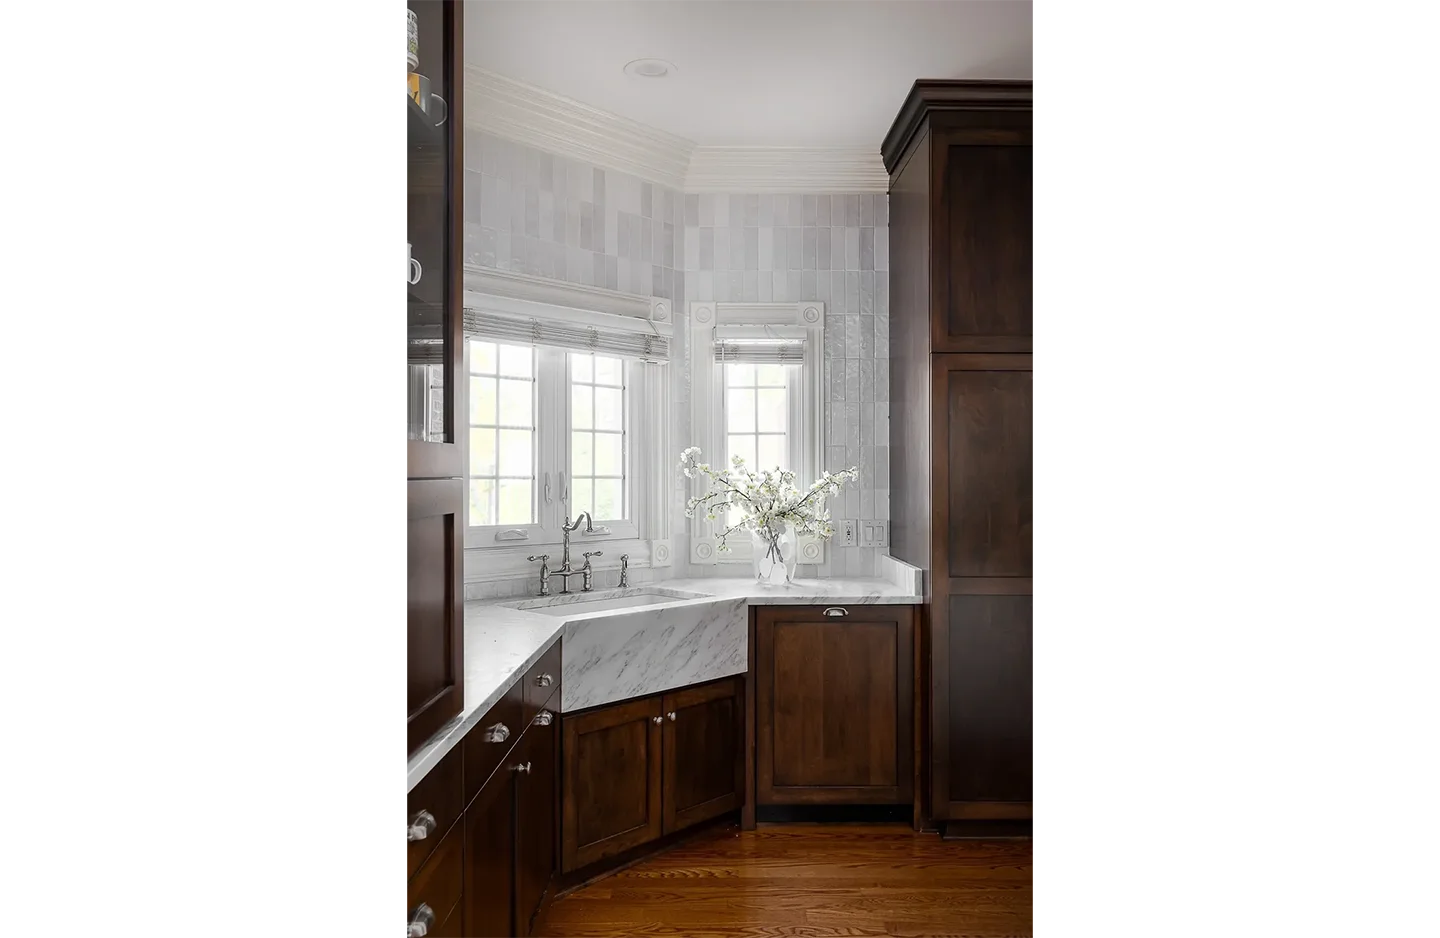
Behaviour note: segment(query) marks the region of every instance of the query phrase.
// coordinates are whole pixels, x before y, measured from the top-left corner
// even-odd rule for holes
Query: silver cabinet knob
[[[550,726],[553,720],[553,714],[547,710],[541,710],[535,717],[533,721],[533,725],[542,726]]]
[[[407,841],[411,842],[425,840],[436,829],[436,820],[432,814],[425,810],[421,810],[410,822],[407,833]]]
[[[651,718],[653,723],[657,724],[661,724],[664,719],[662,716],[655,716]]]
[[[435,913],[427,904],[421,903],[411,915],[407,931],[407,938],[424,938],[435,921]]]
[[[541,687],[547,687],[552,685],[553,681],[553,676],[547,673],[543,673],[536,676],[535,681],[536,686]]]
[[[823,615],[829,617],[843,617],[848,615],[848,610],[842,607],[829,607],[823,610]]]
[[[666,715],[670,721],[674,722],[677,718],[677,713],[674,711],[669,711]]]
[[[502,743],[508,740],[510,732],[507,726],[502,723],[498,723],[485,729],[483,733],[483,738],[485,742],[494,743]]]
[[[518,764],[510,767],[512,771],[517,773],[530,774],[531,772],[531,762],[527,762],[522,764]]]

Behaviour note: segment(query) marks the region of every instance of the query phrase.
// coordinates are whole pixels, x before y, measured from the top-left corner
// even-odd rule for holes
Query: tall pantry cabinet
[[[924,796],[930,817],[957,832],[1031,818],[1032,469],[1031,464],[1032,365],[1031,236],[1032,174],[1032,86],[1030,81],[917,81],[881,147],[890,180],[892,555],[925,570],[925,660],[929,662],[923,721],[930,745]]]

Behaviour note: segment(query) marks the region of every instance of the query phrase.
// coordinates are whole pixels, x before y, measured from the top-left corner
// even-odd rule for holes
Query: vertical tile
[[[787,291],[787,271],[777,270],[772,274],[773,292],[773,302],[787,302],[791,301]]]
[[[618,212],[617,218],[616,256],[628,260],[632,253],[628,220],[629,215],[625,212]]]
[[[831,214],[831,196],[827,194],[816,195],[817,207],[816,225],[822,228],[827,228],[832,225]]]
[[[859,359],[846,358],[845,363],[845,401],[859,403]]]
[[[870,403],[860,403],[859,408],[859,444],[863,446],[870,446],[875,444],[875,405]]]
[[[523,196],[524,200],[524,216],[523,227],[525,236],[535,238],[539,236],[539,192],[538,188],[527,186],[524,190]]]
[[[889,216],[888,213],[888,194],[878,194],[875,196],[876,210],[876,227],[888,227]]]
[[[805,301],[813,301],[818,299],[817,274],[812,270],[802,271],[801,277],[800,300]]]
[[[874,232],[874,269],[878,271],[888,271],[889,267],[888,244],[888,227],[875,227]]]
[[[776,226],[773,230],[773,244],[772,267],[774,271],[781,271],[787,269],[786,247],[787,243],[786,228]]]
[[[802,227],[786,227],[786,234],[787,246],[786,250],[787,258],[787,269],[792,270],[800,270],[802,260]]]
[[[616,248],[618,232],[618,225],[617,212],[612,204],[607,204],[604,210],[603,253],[610,255],[616,254]]]
[[[758,272],[759,288],[757,302],[773,302],[773,273],[768,271],[763,270]]]
[[[698,270],[700,266],[699,262],[700,254],[700,229],[696,227],[687,227],[684,234],[685,254],[684,269],[688,271]],[[712,260],[713,258],[713,239],[712,241]]]
[[[874,314],[875,276],[874,271],[864,270],[860,272],[860,315],[869,316]]]
[[[839,317],[845,315],[844,301],[846,284],[844,271],[832,270],[831,275],[831,305],[827,310],[827,316],[835,316]]]
[[[498,138],[491,138],[487,143],[486,156],[493,166],[493,174],[499,179],[509,183],[511,178],[509,156],[509,141]],[[492,172],[492,169],[483,169],[488,173]]]
[[[859,489],[860,508],[858,518],[868,520],[874,518],[874,488],[864,487]],[[866,551],[873,551],[873,548],[862,548],[862,558]],[[873,450],[873,447],[862,447],[862,449],[869,449]]]
[[[715,195],[711,193],[701,193],[697,195],[698,207],[699,227],[713,227],[715,223]]]
[[[861,227],[859,231],[859,270],[873,271],[875,267],[875,229],[871,227]]]
[[[783,228],[790,224],[788,216],[788,196],[781,194],[774,195],[773,225],[778,228]]]
[[[831,226],[832,248],[830,269],[834,271],[843,271],[845,267],[845,228],[836,226]],[[836,203],[838,208],[841,204],[838,200]],[[844,197],[836,197],[837,200]]]
[[[716,269],[715,262],[715,229],[711,227],[700,227],[699,232],[697,269],[709,271]]]
[[[801,278],[801,272],[797,270],[791,270],[787,272],[787,286],[786,286],[788,301],[795,302],[802,299],[801,293],[802,289]]]
[[[478,263],[487,267],[494,267],[496,263],[496,233],[493,229],[481,227],[479,232]]]
[[[820,302],[824,303],[828,312],[831,307],[831,280],[829,271],[817,271],[817,298]],[[827,315],[827,321],[831,318]]]
[[[574,185],[570,186],[571,190],[568,194],[582,201],[594,201],[594,176],[593,167],[571,162],[574,172],[572,178]]]
[[[801,194],[792,194],[787,196],[787,206],[788,226],[799,227],[804,225],[803,198]]]
[[[653,186],[650,182],[642,182],[641,187],[641,208],[640,212],[641,216],[648,219],[654,217],[653,204],[654,201]]]
[[[639,259],[645,263],[652,263],[655,258],[655,246],[653,242],[653,227],[649,224],[650,218],[639,218],[640,238],[641,251]]]
[[[817,267],[817,229],[813,227],[802,228],[802,257],[801,270],[814,271]]]
[[[772,271],[774,267],[774,245],[773,236],[774,228],[763,226],[757,229],[758,233],[757,253],[758,257],[758,270],[763,271]]]
[[[759,229],[755,227],[746,227],[742,230],[743,234],[743,269],[747,271],[759,271]]]
[[[845,402],[845,367],[843,359],[836,359],[825,362],[829,377],[827,385],[828,389],[828,399],[833,402]]]
[[[670,222],[673,226],[676,210],[676,199],[675,190],[665,188],[662,190],[663,196],[661,200],[662,210],[656,213],[662,222]]]
[[[814,228],[817,224],[817,200],[815,194],[806,194],[802,196],[802,226]]]
[[[859,446],[859,410],[861,405],[847,397],[846,402],[841,406],[844,414],[844,441],[847,449]]]
[[[568,215],[575,200],[568,199],[562,200],[555,196],[555,200],[552,212],[552,228],[549,232],[542,231],[542,235],[555,243],[567,243],[567,233]],[[576,226],[578,239],[578,220]]]
[[[867,193],[860,196],[860,219],[859,223],[861,227],[875,227],[876,223],[875,204],[874,205],[875,195]]]
[[[742,275],[742,302],[759,302],[759,272],[754,269],[746,269]]]
[[[773,227],[775,223],[774,218],[774,205],[775,197],[771,194],[761,194],[759,197],[759,217],[758,226],[763,228],[768,227]]]
[[[697,295],[698,301],[703,302],[713,301],[715,298],[713,290],[713,279],[714,275],[711,270],[701,269],[698,273],[698,278]]]
[[[872,317],[875,324],[873,335],[874,358],[888,358],[890,353],[889,338],[889,325],[888,320],[883,320],[878,317]]]
[[[874,330],[874,315],[866,315],[862,313],[858,318],[860,335],[859,342],[858,357],[862,359],[873,359],[875,353]]]
[[[852,194],[847,196],[847,204],[846,223],[847,227],[860,227],[862,223],[860,206],[861,198],[860,194]]]
[[[845,333],[844,357],[848,359],[856,359],[860,357],[860,327],[858,315],[849,315],[844,315]]]
[[[860,400],[864,402],[873,402],[875,398],[875,377],[874,360],[862,358],[858,360],[859,368],[859,380]]]
[[[671,223],[667,222],[662,224],[662,242],[661,255],[662,261],[666,267],[672,268],[676,266],[677,256],[675,245],[675,226]]]
[[[744,269],[744,229],[739,227],[728,228],[730,248],[729,247],[730,267],[731,271]]]
[[[744,218],[744,195],[732,193],[728,196],[729,206],[729,225],[732,227],[743,227],[745,223]],[[757,205],[757,217],[758,215],[758,203]]]
[[[743,200],[742,227],[756,227],[760,224],[759,217],[759,206],[760,196],[756,194],[745,194]]]
[[[714,224],[716,228],[727,228],[731,225],[730,216],[730,203],[728,194],[713,194],[715,219]]]
[[[605,203],[607,200],[607,180],[605,171],[599,168],[591,167],[592,188],[591,201],[598,203]]]
[[[497,191],[498,181],[492,177],[481,175],[479,179],[479,205],[480,209],[479,218],[472,218],[468,209],[465,214],[467,221],[475,221],[483,226],[497,230],[502,227],[497,209]],[[468,203],[469,190],[467,187],[466,194]],[[467,179],[467,186],[471,182]]]
[[[890,471],[889,449],[888,445],[877,445],[873,456],[875,483],[875,488],[888,490],[890,486]]]
[[[831,267],[832,245],[831,238],[832,228],[823,226],[817,229],[816,266],[819,271],[829,271]]]
[[[511,269],[511,234],[505,230],[496,231],[496,267],[506,270]]]
[[[699,227],[700,223],[699,218],[699,202],[700,196],[697,194],[685,194],[685,211],[684,224],[688,227]]]
[[[824,424],[825,430],[824,441],[825,446],[840,445],[844,438],[844,427],[845,427],[843,406],[837,402],[826,402],[825,407],[826,419]]]
[[[598,253],[591,253],[589,256],[591,260],[592,268],[591,279],[585,282],[593,285],[603,287],[606,285],[605,273],[606,270],[605,255]]]
[[[875,302],[875,313],[878,319],[884,319],[888,324],[890,304],[889,272],[876,271]]]
[[[858,271],[860,259],[859,245],[860,241],[860,229],[856,227],[846,227],[845,270],[850,271]]]
[[[859,271],[846,271],[846,314],[858,316],[860,311],[859,306]]]
[[[875,401],[888,401],[890,384],[889,367],[889,358],[877,358],[875,362]]]
[[[874,489],[876,519],[890,521],[890,490],[886,488],[878,488]],[[877,449],[877,476],[881,475],[880,466],[885,464],[888,473],[888,460],[881,462],[881,457]]]
[[[651,296],[665,296],[665,287],[664,274],[665,268],[657,266],[652,266],[651,283],[650,290],[646,292]]]
[[[553,155],[545,151],[539,151],[538,156],[537,179],[539,191],[548,193],[553,191]]]
[[[715,228],[714,269],[718,271],[728,271],[731,267],[729,252],[730,241],[728,228]]]
[[[845,356],[845,317],[834,315],[826,315],[823,333],[823,354],[825,359],[838,359],[843,360]]]

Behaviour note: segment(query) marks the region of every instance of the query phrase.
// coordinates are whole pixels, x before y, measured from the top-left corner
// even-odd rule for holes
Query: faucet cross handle
[[[591,552],[587,551],[582,553],[582,557],[588,558],[594,556],[602,556],[604,551],[598,550]]]

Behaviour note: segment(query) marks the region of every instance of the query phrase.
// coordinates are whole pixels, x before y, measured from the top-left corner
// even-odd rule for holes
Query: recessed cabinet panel
[[[743,785],[744,768],[743,681],[731,679],[664,695],[663,706],[665,716],[663,742],[665,770],[663,774],[664,832],[669,833],[739,808],[744,802]]]
[[[951,802],[1030,802],[1032,794],[1032,596],[962,595],[949,597],[948,645],[949,685],[949,795]]]
[[[407,685],[408,697],[407,750],[412,752],[424,744],[448,720],[461,711],[463,704],[463,590],[460,559],[463,552],[463,483],[458,480],[413,480],[408,483],[409,509],[407,540],[408,564],[407,597]]]
[[[567,872],[659,837],[662,830],[661,772],[661,700],[657,696],[564,718],[564,779],[562,829],[563,845],[562,866]]]
[[[962,363],[942,371],[950,474],[948,543],[949,575],[953,577],[1030,577],[1032,573],[1032,374],[1028,371],[967,370]],[[948,356],[952,360],[963,362],[964,356]]]

